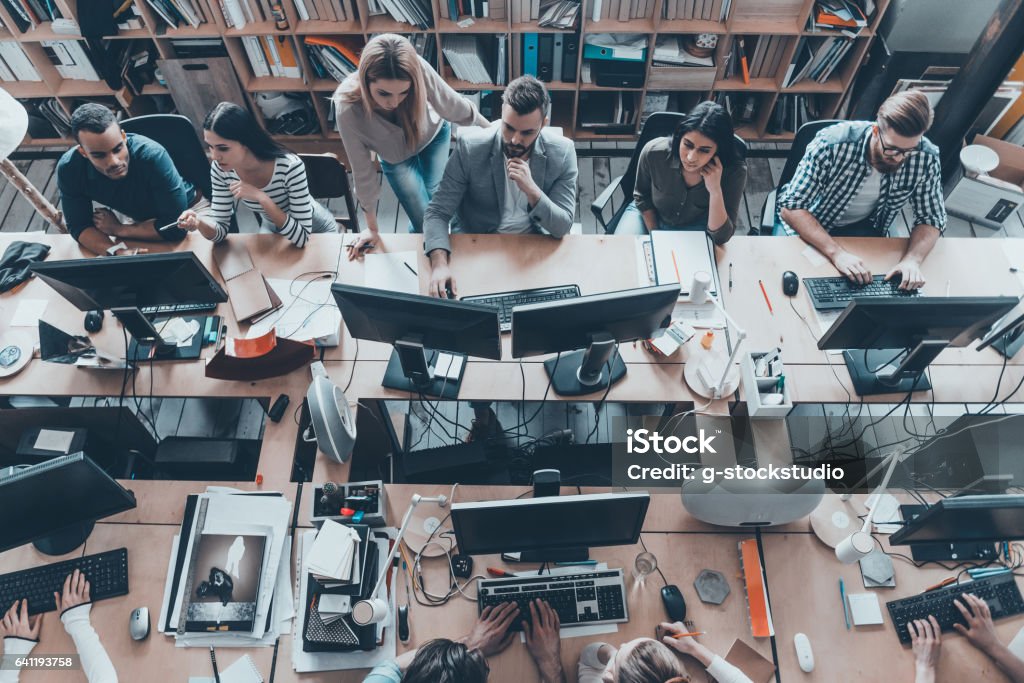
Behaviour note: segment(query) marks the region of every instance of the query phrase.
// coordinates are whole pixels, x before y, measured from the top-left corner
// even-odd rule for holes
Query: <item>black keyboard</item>
[[[954,599],[966,593],[972,593],[987,603],[994,619],[1013,616],[1024,613],[1024,600],[1012,574],[1008,573],[949,586],[926,593],[888,602],[887,607],[901,644],[911,643],[911,637],[906,624],[917,619],[926,619],[930,615],[935,616],[943,632],[952,631],[955,623],[967,625],[961,613],[953,603]]]
[[[529,603],[535,599],[545,600],[557,612],[562,626],[609,623],[621,623],[628,620],[622,569],[557,575],[550,575],[493,579],[480,579],[478,605],[481,613],[486,606],[495,606],[508,602],[516,602],[521,612],[510,628],[514,630],[522,630],[522,622],[529,619],[530,611]]]
[[[516,306],[575,298],[581,295],[578,285],[565,285],[560,286],[463,297],[463,301],[488,305],[499,308],[500,328],[502,332],[511,332],[512,309]]]
[[[184,314],[215,311],[218,305],[216,302],[207,302],[205,303],[183,303],[144,307],[140,309],[143,314],[151,315],[156,314]]]
[[[898,289],[900,281],[895,279],[885,282],[883,275],[875,275],[872,282],[867,285],[858,285],[843,277],[804,278],[803,282],[809,293],[814,307],[819,310],[844,309],[850,301],[857,297],[913,297],[919,294],[919,290],[902,290]]]
[[[32,615],[56,610],[54,592],[60,593],[67,576],[78,568],[90,583],[90,600],[96,601],[128,594],[128,575],[127,548],[114,550],[0,575],[0,604],[8,608],[17,600],[28,599],[28,613]]]

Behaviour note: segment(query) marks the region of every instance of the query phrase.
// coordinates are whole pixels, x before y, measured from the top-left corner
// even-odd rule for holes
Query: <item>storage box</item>
[[[649,72],[647,90],[667,89],[672,90],[711,90],[714,85],[717,67],[707,67],[679,66],[681,67],[652,66]]]
[[[1000,165],[988,175],[994,178],[1013,184],[1017,188],[997,187],[976,178],[963,177],[944,201],[948,213],[993,229],[1001,228],[1007,220],[1019,212],[1024,200],[1024,191],[1020,188],[1024,180],[1024,148],[1007,142],[978,134],[973,143],[990,148],[999,155]]]
[[[748,414],[753,419],[786,417],[793,408],[789,386],[784,380],[782,391],[783,399],[781,404],[771,405],[762,404],[765,394],[774,393],[780,376],[785,377],[784,367],[780,361],[777,365],[776,374],[769,377],[755,377],[755,362],[772,351],[753,351],[743,354],[741,361],[741,379],[748,408]]]
[[[324,520],[329,519],[339,523],[346,524],[354,521],[349,517],[344,517],[338,514],[343,502],[351,496],[357,495],[371,491],[377,491],[376,504],[365,504],[349,501],[350,505],[353,509],[362,510],[365,516],[358,522],[375,528],[387,526],[387,504],[384,486],[381,480],[374,481],[352,482],[338,484],[338,493],[331,497],[332,503],[329,510],[320,502],[323,495],[323,485],[318,485],[313,488],[311,519],[315,526],[320,527]]]

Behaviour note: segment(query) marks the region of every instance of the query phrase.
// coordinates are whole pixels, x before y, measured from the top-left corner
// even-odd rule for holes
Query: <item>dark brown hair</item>
[[[421,646],[417,651],[414,659],[403,677],[403,683],[486,683],[489,673],[489,669],[483,654],[477,649],[470,650],[465,644],[445,639],[435,639]]]
[[[878,121],[885,129],[893,132],[900,136],[910,138],[922,135],[930,128],[933,120],[933,111],[926,95],[919,90],[907,90],[891,96],[885,100],[879,108],[877,116]]]

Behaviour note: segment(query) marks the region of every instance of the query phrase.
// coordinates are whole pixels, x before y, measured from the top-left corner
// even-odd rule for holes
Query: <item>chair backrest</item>
[[[828,119],[808,122],[802,125],[797,131],[791,146],[783,171],[776,187],[781,188],[791,180],[799,163],[802,159],[808,145],[819,131],[842,121]]]
[[[348,230],[358,231],[359,227],[355,204],[345,165],[334,153],[309,154],[305,153],[297,155],[303,162],[305,167],[310,195],[316,199],[327,198],[344,198],[348,216],[344,218],[338,218]]]
[[[167,151],[180,175],[199,189],[207,199],[213,197],[210,176],[210,162],[190,120],[184,116],[176,114],[156,114],[130,118],[121,122],[122,129],[127,132],[139,134],[149,138],[162,145]]]

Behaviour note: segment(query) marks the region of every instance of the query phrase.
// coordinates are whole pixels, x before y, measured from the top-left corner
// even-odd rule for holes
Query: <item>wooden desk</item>
[[[919,569],[898,558],[894,558],[897,586],[893,589],[864,589],[858,564],[844,565],[836,559],[833,550],[808,533],[763,535],[764,562],[775,628],[780,675],[783,681],[799,680],[827,682],[840,681],[912,681],[914,676],[914,658],[910,648],[899,643],[884,602],[913,595],[951,575],[950,571],[931,565]],[[943,635],[937,679],[941,681],[1007,681],[991,661],[959,635],[951,632]],[[838,587],[840,577],[844,580],[847,593],[873,592],[877,594],[885,623],[877,626],[856,627],[846,630]],[[806,675],[799,669],[792,638],[799,632],[807,633],[814,653],[815,671]],[[1003,643],[1009,642],[1024,624],[1024,615],[995,621],[996,630]],[[1017,577],[1018,585],[1024,588],[1024,579]]]

